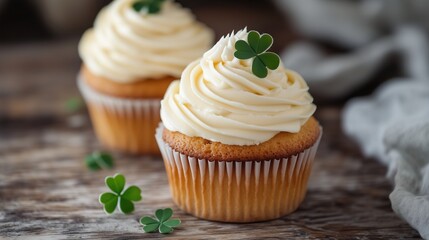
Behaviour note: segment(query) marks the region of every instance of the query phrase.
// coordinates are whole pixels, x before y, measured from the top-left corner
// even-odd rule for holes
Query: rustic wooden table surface
[[[317,116],[324,128],[324,134],[312,174],[306,199],[295,213],[274,221],[249,224],[227,224],[200,220],[186,214],[175,207],[171,200],[162,160],[156,157],[138,157],[115,153],[116,169],[106,171],[91,172],[85,167],[83,159],[86,154],[101,149],[95,137],[85,109],[70,114],[64,106],[68,98],[79,96],[75,83],[75,77],[80,64],[76,51],[77,39],[57,42],[0,49],[0,139],[0,238],[79,239],[116,238],[120,239],[141,238],[208,239],[260,239],[265,238],[328,239],[392,239],[419,238],[419,234],[392,212],[388,197],[391,187],[385,177],[386,169],[375,161],[363,158],[356,145],[344,136],[340,129],[340,119],[341,107],[326,105],[319,106]],[[98,202],[98,195],[105,190],[104,177],[118,172],[123,173],[129,182],[143,188],[143,201],[137,203],[135,213],[129,216],[118,214],[107,216]],[[151,214],[160,207],[172,207],[184,223],[172,235],[144,234],[138,222],[139,216]]]

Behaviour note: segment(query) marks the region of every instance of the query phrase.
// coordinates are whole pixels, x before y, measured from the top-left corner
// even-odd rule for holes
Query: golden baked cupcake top
[[[130,83],[144,79],[162,78],[167,76],[179,77],[184,68],[192,61],[200,57],[203,52],[210,48],[214,36],[213,31],[197,21],[191,12],[172,0],[158,1],[160,5],[158,11],[152,11],[145,8],[136,8],[135,5],[139,0],[115,0],[98,13],[93,29],[86,30],[79,44],[79,53],[87,68],[94,74],[121,83]]]
[[[221,38],[215,46],[204,54],[202,58],[189,64],[182,74],[180,82],[176,81],[170,85],[161,103],[161,119],[166,129],[173,132],[179,132],[190,137],[200,137],[204,139],[229,145],[256,145],[267,141],[282,132],[297,133],[315,111],[316,106],[312,103],[313,99],[308,92],[308,86],[298,73],[284,68],[280,62],[275,67],[267,61],[265,70],[255,69],[255,58],[244,59],[238,59],[237,47],[241,48],[237,42],[248,41],[249,32],[244,29],[235,34],[231,34]],[[266,39],[271,36],[258,34],[263,48],[267,51],[273,42]],[[262,52],[256,48],[255,52]],[[247,53],[242,53],[241,58]]]

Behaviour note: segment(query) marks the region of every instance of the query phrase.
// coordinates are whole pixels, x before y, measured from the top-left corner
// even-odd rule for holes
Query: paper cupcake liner
[[[132,99],[120,98],[106,95],[98,92],[93,89],[84,82],[82,75],[79,75],[77,81],[78,87],[87,104],[96,135],[101,143],[111,148],[129,153],[152,154],[160,154],[154,136],[155,130],[160,120],[160,99]]]
[[[187,212],[204,219],[227,222],[250,222],[270,220],[278,218],[294,211],[304,199],[313,161],[319,144],[322,132],[314,145],[300,153],[289,158],[255,161],[210,161],[189,156],[176,151],[163,141],[162,136],[163,127],[161,123],[156,132],[156,139],[162,154],[169,180],[170,188],[173,199],[178,206]]]

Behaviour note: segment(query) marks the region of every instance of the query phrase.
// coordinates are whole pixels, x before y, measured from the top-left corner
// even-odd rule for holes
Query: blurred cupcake
[[[212,31],[197,21],[191,12],[172,1],[149,0],[145,1],[133,0],[116,0],[100,11],[95,22],[94,28],[86,31],[79,44],[79,53],[83,61],[81,72],[78,81],[78,85],[87,103],[96,134],[101,142],[111,148],[131,153],[138,153],[155,154],[159,152],[153,136],[159,120],[159,102],[171,81],[178,78],[187,64],[196,59],[211,46],[213,38]]]
[[[272,39],[268,34],[261,35],[253,31],[248,33],[245,29],[223,38],[199,60],[192,62],[184,71],[180,81],[173,82],[168,89],[161,103],[161,116],[163,124],[157,130],[156,137],[163,156],[173,198],[177,205],[185,211],[203,219],[230,222],[248,222],[263,221],[278,218],[294,211],[304,199],[313,161],[321,135],[321,128],[318,123],[312,116],[316,108],[308,91],[308,86],[298,73],[283,68],[277,55],[266,51],[271,47]]]

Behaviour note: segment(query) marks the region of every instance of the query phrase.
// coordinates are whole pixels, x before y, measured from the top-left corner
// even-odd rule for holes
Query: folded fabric
[[[353,99],[346,105],[343,114],[343,128],[345,133],[353,137],[360,145],[365,155],[369,157],[374,157],[389,166],[389,176],[395,186],[390,196],[393,210],[419,232],[423,238],[429,239],[429,80],[401,79],[390,81],[384,84],[375,92],[373,96]]]
[[[286,66],[300,72],[309,84],[312,94],[319,98],[331,100],[347,97],[357,89],[373,79],[374,74],[387,64],[390,57],[398,59],[404,79],[390,80],[381,86],[372,96],[353,99],[345,106],[343,116],[343,128],[346,134],[356,139],[366,156],[375,158],[389,167],[389,176],[395,187],[390,196],[393,210],[419,232],[423,238],[429,239],[429,45],[427,38],[429,31],[429,16],[427,12],[429,0],[363,0],[359,1],[331,0],[273,0],[285,14],[286,18],[291,19],[300,33],[314,40],[321,40],[349,50],[347,53],[333,56],[324,52],[318,45],[302,42],[291,45],[282,53],[282,59]]]
[[[389,57],[395,56],[399,56],[399,63],[406,76],[417,79],[424,79],[429,76],[429,67],[428,69],[429,57],[428,44],[425,33],[421,28],[410,26],[402,26],[396,30],[392,35],[381,38],[367,45],[358,48],[346,54],[334,55],[330,55],[323,52],[321,48],[316,45],[305,42],[299,42],[289,46],[281,55],[283,61],[286,66],[299,72],[306,80],[310,87],[311,91],[316,97],[324,99],[335,99],[344,97],[350,94],[358,88],[363,86],[371,80],[375,72],[385,65]]]
[[[351,0],[273,0],[284,14],[286,19],[291,19],[300,33],[308,37],[332,43],[336,45],[352,49],[365,45],[383,36],[388,32],[393,31],[404,24],[411,24],[429,32],[429,16],[426,11],[429,7],[429,1],[425,0],[360,0],[362,1]]]
[[[353,48],[364,45],[377,37],[381,34],[379,29],[373,24],[373,19],[368,16],[369,11],[363,11],[362,2],[358,1],[330,0],[276,0],[274,1],[279,7],[279,9],[283,11],[285,16],[289,19],[291,18],[296,28],[303,34],[309,37],[334,43],[341,46]]]
[[[424,116],[420,116],[410,120],[404,128],[403,124],[399,124],[386,131],[385,140],[386,144],[392,163],[392,170],[394,178],[395,186],[394,190],[390,195],[393,210],[400,216],[401,216],[426,239],[429,239],[429,166],[428,162],[429,150],[429,113]]]
[[[284,64],[289,68],[293,69],[301,74],[310,86],[311,91],[317,98],[328,99],[333,99],[345,97],[358,88],[369,82],[376,71],[380,69],[385,62],[387,57],[392,54],[397,47],[393,37],[386,37],[364,47],[358,49],[348,54],[336,55],[332,56],[325,53],[316,45],[306,42],[299,42],[290,46],[281,54]]]

